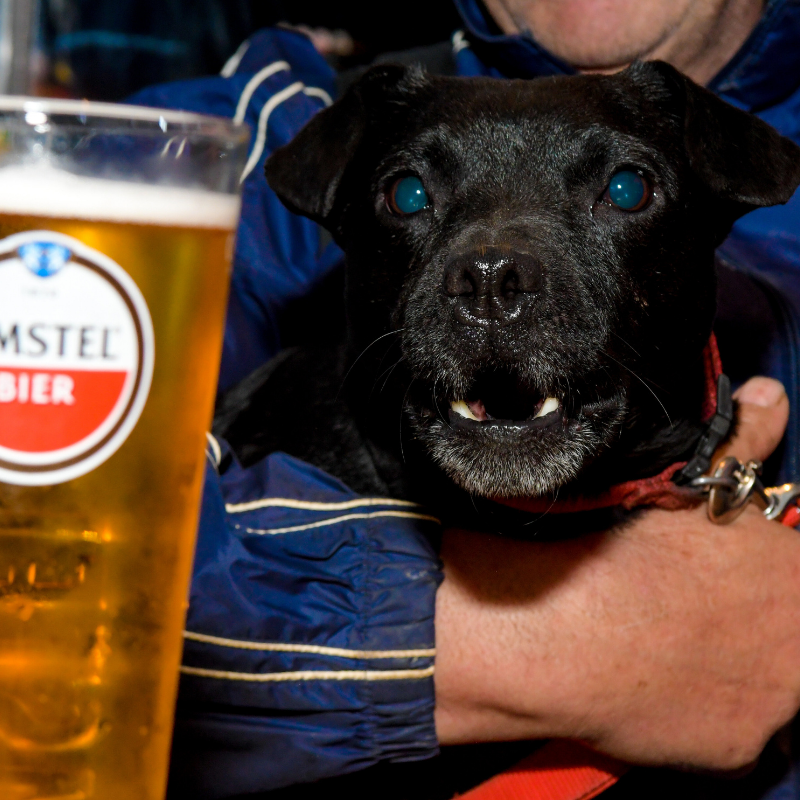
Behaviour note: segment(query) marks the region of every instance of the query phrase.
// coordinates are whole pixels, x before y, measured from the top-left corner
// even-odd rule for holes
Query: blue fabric
[[[323,247],[317,224],[287,211],[267,184],[263,174],[264,162],[271,151],[291,140],[298,131],[326,103],[319,96],[298,92],[276,107],[267,120],[266,148],[243,184],[242,217],[238,231],[219,385],[221,391],[238,382],[280,350],[278,316],[287,302],[302,296],[343,257],[335,243]],[[263,107],[271,97],[298,82],[325,91],[330,98],[335,94],[334,73],[305,36],[296,32],[278,29],[258,32],[251,39],[238,68],[230,78],[217,77],[166,84],[146,89],[130,98],[132,103],[233,117],[244,88],[257,73],[270,65],[289,64],[258,84],[243,118],[253,130],[253,147]]]
[[[800,764],[795,760],[790,767],[787,776],[763,796],[763,800],[796,800],[800,795]]]
[[[208,468],[191,596],[173,755],[171,796],[210,800],[348,773],[385,759],[404,760],[429,757],[436,752],[430,654],[379,654],[364,651],[430,650],[434,643],[433,619],[436,588],[442,576],[433,546],[437,525],[416,508],[393,505],[389,498],[361,498],[326,474],[277,452],[249,469],[241,469],[222,442],[217,462],[229,469]],[[243,116],[256,133],[270,98],[302,86],[273,107],[266,123],[265,145],[244,183],[242,219],[238,234],[219,387],[231,386],[280,349],[279,314],[288,301],[304,294],[342,259],[342,253],[322,236],[316,224],[287,212],[264,181],[263,161],[271,150],[289,141],[334,92],[334,74],[303,35],[281,29],[256,33],[231,75],[153,87],[132,98],[137,103],[233,116],[248,85],[254,89]],[[764,355],[764,371],[783,380],[792,397],[800,396],[800,198],[782,207],[754,212],[739,222],[720,253],[727,262],[754,275],[767,288],[781,326],[781,336]],[[712,86],[729,101],[755,111],[784,134],[800,141],[800,4],[794,0],[770,0],[760,26]],[[529,76],[570,72],[569,68],[526,37],[506,37],[493,32],[477,0],[456,0],[466,24],[465,39],[454,39],[459,75]],[[800,480],[800,409],[793,408],[781,479]],[[243,511],[241,503],[268,500]]]
[[[171,797],[222,798],[340,774],[390,759],[400,761],[428,757],[438,748],[433,725],[433,609],[441,575],[430,539],[438,534],[439,522],[414,505],[385,498],[363,498],[316,468],[278,452],[248,469],[242,469],[221,441],[222,457],[231,464],[221,476],[213,463],[208,466],[187,623],[171,773]]]
[[[719,250],[722,260],[748,274],[756,280],[767,296],[779,333],[762,354],[759,372],[779,379],[784,385],[791,403],[781,466],[777,476],[777,483],[800,481],[800,404],[796,401],[800,396],[800,269],[785,257],[779,237],[765,243],[731,236]],[[773,249],[781,250],[769,259]]]

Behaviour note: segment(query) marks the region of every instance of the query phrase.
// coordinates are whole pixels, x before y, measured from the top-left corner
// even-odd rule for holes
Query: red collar
[[[679,486],[673,482],[673,476],[687,464],[683,461],[672,465],[656,476],[617,484],[596,495],[568,497],[564,499],[532,498],[496,498],[497,502],[531,513],[569,513],[615,507],[619,507],[628,510],[641,506],[654,506],[669,510],[675,510],[695,506],[701,501],[696,492],[686,487]],[[723,371],[716,339],[713,332],[703,352],[705,377],[705,395],[702,421],[707,422],[714,416],[717,404],[717,381]]]

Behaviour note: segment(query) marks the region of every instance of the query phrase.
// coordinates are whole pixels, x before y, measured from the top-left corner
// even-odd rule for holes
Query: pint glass
[[[239,177],[247,148],[248,132],[222,119],[115,105],[0,98],[0,799],[11,800],[160,800],[164,793],[185,613],[204,464],[205,435],[211,416],[222,337],[230,262],[239,208]]]

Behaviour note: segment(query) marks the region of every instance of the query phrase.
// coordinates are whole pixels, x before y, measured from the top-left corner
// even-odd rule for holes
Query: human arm
[[[447,531],[441,548],[446,577],[437,595],[436,727],[442,744],[510,739],[560,737],[581,739],[601,751],[635,763],[730,769],[752,762],[772,734],[795,714],[800,703],[800,539],[794,531],[767,520],[753,507],[729,526],[713,526],[702,507],[685,512],[648,511],[615,531],[557,543],[519,542],[471,532]],[[756,378],[740,390],[741,419],[737,436],[725,450],[741,458],[766,457],[779,442],[788,416],[788,399],[773,383]]]

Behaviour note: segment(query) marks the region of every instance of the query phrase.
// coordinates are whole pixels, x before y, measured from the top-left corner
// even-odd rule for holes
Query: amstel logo
[[[119,448],[138,421],[150,388],[154,358],[154,337],[148,308],[137,286],[121,267],[105,255],[68,236],[46,231],[29,231],[0,240],[0,482],[24,485],[49,485],[71,480],[96,468]]]

